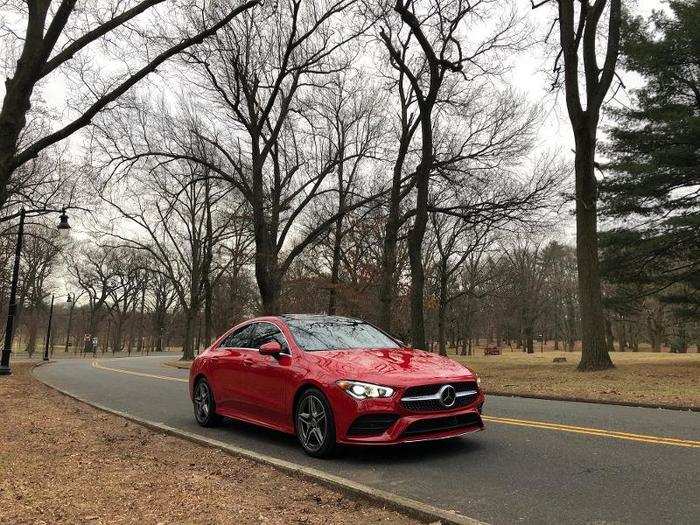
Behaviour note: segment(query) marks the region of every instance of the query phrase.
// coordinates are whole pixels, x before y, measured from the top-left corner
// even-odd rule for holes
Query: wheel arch
[[[213,395],[213,388],[211,383],[206,375],[202,371],[198,371],[193,377],[190,383],[190,396],[193,400],[194,390],[198,382],[202,379],[206,380],[209,385],[209,387],[212,391]]]
[[[309,380],[307,380],[300,384],[297,388],[292,399],[292,408],[291,412],[292,416],[292,423],[294,431],[296,432],[296,415],[298,402],[302,395],[308,390],[313,389],[320,391],[322,395],[323,395],[332,411],[332,407],[328,397],[323,391],[322,384]]]

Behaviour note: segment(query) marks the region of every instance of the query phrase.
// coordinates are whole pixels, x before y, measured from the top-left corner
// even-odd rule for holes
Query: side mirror
[[[273,340],[274,341],[269,341],[263,344],[259,347],[259,351],[261,355],[267,355],[274,356],[279,354],[282,352],[282,348],[281,344],[277,341]]]

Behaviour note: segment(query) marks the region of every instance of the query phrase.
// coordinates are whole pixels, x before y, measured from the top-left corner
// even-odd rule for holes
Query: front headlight
[[[348,394],[356,399],[379,398],[387,398],[393,396],[394,390],[389,387],[354,381],[342,380],[337,382],[337,385]]]

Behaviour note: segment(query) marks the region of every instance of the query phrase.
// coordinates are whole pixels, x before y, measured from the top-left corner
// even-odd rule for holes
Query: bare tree
[[[397,270],[397,261],[400,230],[407,219],[402,216],[402,202],[413,187],[414,177],[407,177],[406,168],[407,160],[411,153],[411,146],[416,132],[419,128],[421,122],[415,111],[416,99],[411,82],[405,70],[390,58],[389,63],[397,70],[397,79],[388,84],[397,91],[398,117],[395,123],[395,130],[397,143],[395,156],[393,162],[391,188],[388,199],[388,207],[383,242],[381,279],[379,293],[380,308],[379,325],[389,332],[393,331],[392,312],[398,279]],[[409,49],[412,40],[410,31],[406,36],[399,40],[395,51],[403,62],[407,62]]]
[[[111,272],[113,285],[109,292],[109,313],[113,321],[114,334],[112,348],[112,353],[121,352],[124,348],[124,328],[128,320],[133,317],[141,296],[143,274],[145,273],[144,263],[140,253],[128,248],[113,248],[113,255],[110,260],[112,265]],[[132,346],[133,334],[129,338],[129,354]]]
[[[440,355],[447,355],[446,342],[446,327],[448,306],[454,301],[467,294],[474,293],[473,289],[464,287],[460,274],[465,263],[470,258],[482,254],[489,243],[489,235],[494,225],[490,224],[473,225],[454,217],[433,212],[430,217],[436,247],[435,274],[437,283],[438,323],[438,349]]]
[[[39,327],[46,311],[45,300],[50,293],[49,280],[55,272],[58,258],[62,250],[62,245],[56,238],[54,229],[42,223],[34,223],[25,228],[22,256],[21,261],[21,281],[19,289],[19,314],[16,319],[17,326],[21,321],[26,329],[27,342],[25,346],[27,353],[31,356],[35,352],[39,331]]]
[[[99,324],[107,313],[110,295],[114,293],[115,285],[113,271],[115,267],[113,263],[115,254],[112,248],[93,242],[79,252],[77,257],[73,253],[67,260],[68,272],[72,277],[77,288],[83,291],[87,299],[88,318],[86,326],[86,336],[83,352],[93,352],[97,350],[93,344],[93,339],[96,335]]]
[[[172,281],[169,276],[153,270],[150,280],[150,294],[151,328],[153,339],[152,350],[161,352],[165,350],[165,335],[168,329],[169,325],[171,309],[176,301],[176,293]],[[157,264],[157,258],[152,260]]]
[[[582,354],[578,370],[599,370],[613,367],[606,344],[605,326],[600,279],[597,221],[597,203],[598,193],[595,172],[595,153],[600,110],[614,77],[620,46],[621,0],[557,0],[558,16],[555,22],[559,27],[559,42],[560,50],[555,60],[555,85],[559,84],[559,77],[562,67],[566,104],[575,140],[575,180],[578,281],[582,331]],[[606,31],[606,45],[602,67],[598,63],[598,45],[602,31]],[[583,60],[583,80],[585,84],[585,96],[581,95],[579,65],[580,55]],[[607,6],[607,29],[600,27]],[[538,7],[548,4],[553,0],[545,0],[532,5]]]
[[[476,68],[475,76],[489,74],[494,68],[478,63],[492,51],[508,47],[516,48],[522,39],[515,14],[502,20],[502,24],[482,41],[467,46],[463,28],[468,17],[481,18],[487,14],[482,10],[494,6],[493,2],[484,1],[475,3],[456,0],[448,2],[404,0],[397,0],[392,7],[399,20],[398,24],[392,20],[389,12],[384,13],[380,36],[389,54],[391,64],[404,75],[411,87],[411,96],[415,97],[421,138],[418,164],[413,175],[415,190],[415,204],[412,212],[413,222],[408,233],[408,247],[411,275],[411,319],[413,344],[419,348],[426,348],[423,303],[425,275],[422,265],[422,247],[429,216],[430,182],[431,176],[439,164],[445,167],[464,158],[460,153],[449,159],[438,159],[436,152],[435,127],[439,102],[455,97],[451,89],[450,74],[459,74],[468,81],[467,71],[471,65]],[[395,217],[391,217],[389,234],[393,236],[396,229]],[[384,305],[390,304],[386,297],[387,283],[391,280],[385,276]],[[386,266],[390,273],[391,257],[387,257]],[[411,41],[415,42],[415,49],[411,50]]]
[[[352,218],[349,211],[353,204],[353,198],[361,193],[359,186],[369,184],[367,170],[369,162],[376,154],[383,135],[384,102],[375,90],[367,87],[368,81],[366,76],[349,69],[332,76],[326,88],[327,94],[315,109],[319,113],[321,124],[326,130],[331,146],[338,154],[335,182],[336,192],[329,193],[316,199],[311,214],[312,220],[308,221],[310,233],[317,224],[325,222],[329,217],[335,217],[333,225],[328,231],[330,279],[327,310],[329,315],[336,315],[342,260],[343,239],[351,225]],[[372,206],[352,210],[356,213],[371,210]],[[326,237],[320,237],[317,242],[321,246],[325,245]]]
[[[219,184],[213,187],[199,164],[182,161],[161,165],[155,163],[149,171],[133,169],[126,178],[104,187],[101,192],[102,199],[118,213],[117,225],[124,221],[132,227],[138,228],[138,237],[130,237],[115,228],[107,232],[119,245],[139,249],[150,255],[153,261],[150,271],[162,274],[170,280],[185,321],[183,340],[183,359],[193,359],[196,324],[201,308],[205,302],[207,282],[214,286],[231,265],[240,265],[243,261],[225,255],[240,254],[241,250],[236,248],[226,249],[227,244],[233,239],[234,246],[241,241],[238,237],[249,238],[249,231],[237,224],[248,220],[249,216],[229,187]],[[166,300],[167,294],[159,299]]]
[[[505,247],[503,251],[510,267],[509,275],[512,279],[512,292],[511,297],[513,305],[513,310],[517,312],[517,321],[519,325],[519,335],[520,345],[530,354],[534,352],[534,346],[535,328],[541,317],[546,301],[543,293],[549,268],[547,264],[551,262],[543,257],[541,244],[527,240],[518,239],[512,246]]]
[[[210,42],[187,53],[186,62],[199,76],[189,74],[188,79],[203,96],[198,118],[183,120],[163,133],[164,141],[154,141],[152,129],[143,134],[138,145],[133,136],[112,155],[117,166],[151,157],[169,160],[184,159],[208,170],[208,176],[226,180],[245,200],[251,211],[255,245],[255,274],[261,296],[263,313],[278,312],[282,278],[296,257],[317,238],[335,224],[337,214],[330,216],[301,235],[297,227],[316,197],[336,191],[328,182],[341,163],[352,161],[358,154],[341,156],[325,129],[315,108],[330,90],[333,75],[348,68],[350,59],[340,51],[365,30],[342,21],[353,9],[354,0],[319,0],[312,2],[294,1],[273,6],[261,6],[240,17]],[[360,207],[375,196],[358,196],[348,208]],[[108,140],[105,147],[114,151],[114,144]]]
[[[258,4],[260,0],[251,0],[238,6],[227,8],[221,16],[205,26],[196,28],[176,43],[168,46],[154,57],[149,57],[144,65],[128,70],[124,76],[106,84],[95,81],[88,86],[95,99],[74,118],[57,129],[40,133],[25,133],[28,124],[34,116],[31,111],[37,85],[58,70],[70,65],[74,58],[88,47],[109,38],[116,30],[133,22],[139,16],[165,0],[145,0],[133,2],[114,1],[106,9],[96,6],[77,7],[77,0],[30,0],[23,3],[16,13],[23,24],[24,28],[9,28],[8,34],[16,36],[10,47],[20,55],[5,83],[5,93],[0,111],[0,210],[6,206],[17,170],[37,157],[42,151],[87,126],[98,113],[111,104],[137,83],[154,71],[168,59],[210,37],[241,13]],[[87,27],[81,22],[89,19]],[[160,39],[154,38],[153,44]]]
[[[574,344],[578,336],[579,315],[577,305],[577,283],[575,250],[571,247],[555,242],[551,242],[544,248],[543,255],[549,262],[545,285],[545,295],[547,304],[543,306],[545,315],[549,319],[550,329],[550,334],[555,343],[555,349],[559,350],[559,341],[563,341],[563,346],[570,351],[574,351]]]

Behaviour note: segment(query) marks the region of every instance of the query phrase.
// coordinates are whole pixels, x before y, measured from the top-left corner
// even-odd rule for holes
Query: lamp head
[[[68,216],[66,212],[65,208],[63,208],[60,216],[59,217],[60,221],[57,227],[62,238],[68,238],[70,234],[71,227],[68,221]]]

